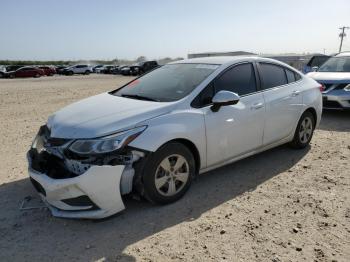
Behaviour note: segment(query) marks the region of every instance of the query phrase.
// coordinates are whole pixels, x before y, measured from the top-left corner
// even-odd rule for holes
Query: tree
[[[146,61],[146,57],[144,56],[139,56],[136,60],[136,62],[142,62]]]

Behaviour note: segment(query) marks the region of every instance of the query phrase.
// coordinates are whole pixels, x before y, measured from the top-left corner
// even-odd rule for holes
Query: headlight
[[[146,128],[146,126],[143,126],[117,133],[112,135],[100,138],[94,139],[88,139],[76,140],[68,149],[78,154],[98,154],[111,152],[115,150],[119,149],[127,145],[131,142],[143,132]]]
[[[349,85],[345,86],[344,90],[346,91],[350,91],[350,84],[347,84]]]

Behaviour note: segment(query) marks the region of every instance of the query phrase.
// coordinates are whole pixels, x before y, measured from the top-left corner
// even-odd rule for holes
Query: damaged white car
[[[156,69],[134,80],[117,90],[88,98],[68,106],[49,117],[47,124],[41,127],[28,153],[30,179],[44,201],[55,216],[74,218],[103,218],[114,214],[124,209],[122,195],[135,192],[154,203],[166,204],[178,200],[188,190],[195,175],[232,162],[284,143],[289,143],[296,148],[303,148],[309,144],[314,130],[321,120],[322,98],[319,84],[285,64],[274,60],[256,57],[213,57],[184,60],[172,63]]]

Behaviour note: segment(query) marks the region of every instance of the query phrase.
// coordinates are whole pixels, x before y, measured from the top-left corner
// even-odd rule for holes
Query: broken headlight
[[[74,141],[69,148],[72,152],[82,155],[93,154],[98,154],[111,152],[121,148],[127,145],[131,142],[143,132],[146,128],[146,126],[142,126],[136,128],[120,132],[115,134],[100,138],[92,139],[83,139]]]

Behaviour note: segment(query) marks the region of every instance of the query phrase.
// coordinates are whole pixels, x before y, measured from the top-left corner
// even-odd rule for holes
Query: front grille
[[[39,154],[36,149],[32,148],[28,153],[31,163],[31,168],[41,173],[45,173],[48,176],[55,179],[59,179],[72,178],[78,176],[78,174],[76,174],[67,169],[63,160],[58,157],[48,153],[49,152],[43,151],[42,150]]]

